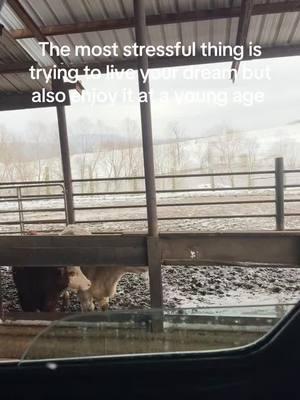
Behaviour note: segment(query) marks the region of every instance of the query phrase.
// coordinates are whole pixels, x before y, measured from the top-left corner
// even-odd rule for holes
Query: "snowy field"
[[[179,266],[173,267],[167,266],[163,268],[164,303],[166,307],[187,307],[247,305],[292,303],[300,299],[300,271],[296,268],[289,269],[260,267],[248,268],[237,266],[218,266],[187,267]],[[159,204],[176,204],[172,207],[159,207],[159,217],[165,218],[181,216],[188,217],[249,214],[249,218],[203,219],[189,219],[161,221],[160,226],[161,231],[224,231],[274,230],[275,226],[275,218],[251,218],[251,214],[274,214],[275,205],[271,203],[210,206],[180,206],[179,203],[191,203],[221,201],[273,200],[274,195],[273,191],[265,191],[259,195],[249,192],[224,194],[220,192],[213,196],[207,192],[200,195],[193,193],[174,196],[160,196]],[[149,307],[149,291],[143,277],[129,273],[121,280],[116,297],[111,301],[111,308],[140,308]],[[77,221],[84,220],[135,219],[147,217],[145,208],[115,209],[77,211],[76,215]],[[114,196],[106,197],[76,197],[76,207],[142,205],[145,201],[143,196],[139,196],[122,198]],[[145,222],[121,222],[115,223],[103,222],[95,224],[91,223],[82,224],[88,227],[94,232],[112,232],[145,231],[146,226]],[[5,310],[19,310],[17,298],[11,276],[9,267],[2,267],[2,281]],[[62,200],[54,200],[50,202],[40,201],[26,202],[25,209],[52,207],[53,208],[62,207]],[[38,212],[26,214],[26,220],[41,219],[55,219],[63,217],[63,213]],[[286,229],[300,229],[300,216],[286,218]],[[44,226],[28,225],[26,229],[54,230],[63,228],[62,224],[48,224]],[[300,202],[287,202],[286,207],[286,213],[300,213]],[[294,190],[286,190],[286,199],[295,199],[300,197],[298,192]],[[75,294],[72,298],[71,310],[80,310]],[[7,221],[16,219],[16,215],[7,214],[1,217]],[[13,203],[2,203],[2,208],[13,209]],[[1,226],[2,230],[7,230],[6,226]]]

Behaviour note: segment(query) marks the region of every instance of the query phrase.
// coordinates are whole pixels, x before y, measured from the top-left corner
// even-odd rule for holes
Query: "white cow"
[[[82,311],[93,311],[95,308],[95,302],[97,302],[103,311],[108,309],[109,304],[109,299],[115,295],[118,282],[119,282],[123,275],[127,273],[134,273],[145,274],[144,277],[148,280],[147,268],[145,267],[91,267],[87,267],[81,266],[81,269],[86,277],[91,281],[91,287],[85,291],[79,290],[78,294],[80,301]],[[60,233],[63,235],[69,236],[92,235],[88,229],[74,225],[69,225]]]
[[[91,284],[90,280],[86,277],[79,266],[74,266],[72,267],[67,267],[68,276],[69,278],[69,282],[68,289],[70,289],[76,291],[85,291],[91,288]]]

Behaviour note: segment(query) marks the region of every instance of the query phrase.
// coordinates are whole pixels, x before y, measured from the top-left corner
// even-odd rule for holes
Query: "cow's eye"
[[[71,277],[75,276],[75,271],[70,271],[69,274],[70,278]]]

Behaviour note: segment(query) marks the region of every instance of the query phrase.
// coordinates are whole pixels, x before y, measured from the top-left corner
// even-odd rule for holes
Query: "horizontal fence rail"
[[[35,226],[51,225],[51,232],[56,224],[66,225],[65,193],[63,184],[58,182],[36,182],[35,184],[31,182],[12,184],[0,184],[0,229],[2,226],[18,228],[15,230],[1,230],[0,234],[21,234],[26,233],[26,226]],[[44,191],[44,194],[28,194],[32,189],[35,193]],[[60,205],[52,207],[53,201],[60,201]],[[46,207],[38,204],[42,201],[46,202]],[[30,202],[30,208],[25,206],[24,202]],[[57,219],[57,212],[62,216]],[[54,190],[59,193],[50,193]]]
[[[264,218],[275,219],[276,223],[277,229],[282,230],[283,226],[279,224],[278,220],[283,217],[278,215],[277,205],[279,204],[280,198],[284,198],[284,191],[287,189],[295,189],[300,188],[300,184],[283,184],[281,191],[277,189],[276,180],[278,173],[276,168],[272,170],[205,173],[195,173],[157,176],[158,186],[160,181],[167,180],[178,180],[185,181],[192,178],[211,178],[211,183],[210,187],[189,187],[179,188],[157,189],[158,199],[160,199],[160,195],[167,195],[167,197],[178,194],[194,196],[204,199],[203,195],[212,194],[223,194],[236,195],[236,193],[249,192],[254,195],[256,194],[261,197],[265,195],[262,191],[267,191],[270,199],[261,198],[257,200],[248,199],[244,200],[203,201],[159,202],[157,205],[158,209],[176,208],[176,209],[185,207],[201,210],[201,207],[246,205],[255,205],[264,204],[274,206],[273,212],[258,213],[254,211],[247,213],[231,213],[227,215],[218,213],[211,215],[185,215],[180,212],[175,215],[165,216],[159,216],[158,221],[195,220],[206,220],[222,219],[227,220],[231,219]],[[144,201],[145,190],[124,190],[104,191],[100,190],[88,191],[78,191],[78,185],[91,184],[96,184],[139,181],[145,178],[141,176],[136,176],[132,177],[101,178],[87,179],[76,179],[73,182],[77,188],[74,192],[74,197],[76,200],[75,212],[86,212],[112,210],[142,210],[146,208],[146,203],[133,204],[132,200],[136,197]],[[224,186],[218,187],[213,180],[219,177],[250,177],[263,177],[270,180],[273,179],[274,184],[260,185],[251,186],[247,185],[236,185],[232,187]],[[146,216],[140,217],[135,216],[132,218],[123,218],[119,217],[115,218],[77,218],[76,222],[82,224],[121,223],[130,223],[147,222]],[[101,202],[100,198],[104,200],[111,199],[111,196],[118,198],[127,197],[126,204],[111,203],[107,205],[103,204],[98,206],[92,205],[82,205],[83,200],[88,198],[93,202]],[[291,204],[300,202],[300,194],[299,197],[284,199],[284,204]],[[285,177],[289,174],[293,174],[300,173],[298,169],[281,171]],[[285,212],[284,216],[289,217],[298,216],[299,213],[293,212]]]
[[[275,169],[271,170],[205,173],[172,174],[156,176],[159,214],[158,220],[162,222],[189,220],[219,220],[256,219],[263,218],[275,220],[277,230],[285,229],[285,218],[299,217],[300,213],[295,210],[287,210],[285,205],[300,203],[300,173],[300,169],[283,170],[283,160],[281,166],[276,160]],[[86,224],[97,227],[111,223],[129,224],[146,223],[146,217],[145,188],[140,188],[144,180],[143,176],[123,176],[111,178],[73,179],[76,224]],[[59,232],[66,224],[65,196],[63,182],[58,181],[22,182],[8,182],[0,183],[0,219],[0,234],[9,234],[22,233],[33,229],[37,232]],[[245,179],[249,184],[249,178],[254,179],[262,178],[269,181],[264,185],[243,185]],[[254,206],[266,205],[267,209],[257,212],[257,208],[242,210],[239,214],[234,206],[241,207]],[[97,190],[105,185],[114,186],[114,190]],[[199,185],[199,180],[209,178],[209,183]],[[228,180],[226,185],[216,180],[221,178]],[[135,182],[135,190],[125,190]],[[287,177],[293,177],[293,182],[287,182]],[[206,198],[219,197],[210,201]],[[168,185],[168,188],[161,188],[161,185]],[[124,190],[117,188],[123,184]],[[229,180],[238,178],[239,182]],[[241,200],[240,196],[249,196]],[[251,196],[259,198],[254,199],[248,198]],[[287,193],[292,196],[285,198]],[[204,209],[210,212],[202,213]],[[5,226],[10,229],[4,231]],[[296,175],[299,174],[299,183]],[[219,199],[221,195],[225,200]]]

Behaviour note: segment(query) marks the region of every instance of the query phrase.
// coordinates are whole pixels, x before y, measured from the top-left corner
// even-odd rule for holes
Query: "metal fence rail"
[[[251,191],[258,195],[264,190],[270,191],[273,199],[245,200],[205,201],[189,202],[186,201],[178,203],[174,202],[162,203],[157,204],[157,208],[178,207],[208,207],[213,206],[274,204],[274,213],[266,213],[238,214],[234,213],[227,215],[222,214],[190,216],[192,215],[179,215],[164,217],[158,217],[159,221],[185,220],[226,219],[251,218],[274,218],[276,222],[276,226],[277,230],[284,230],[284,217],[298,217],[299,213],[285,211],[285,203],[296,203],[300,202],[300,197],[284,199],[285,189],[295,189],[300,188],[300,179],[298,184],[286,184],[285,181],[288,174],[293,174],[300,173],[300,169],[286,170],[283,169],[283,159],[276,159],[274,170],[250,171],[187,174],[167,175],[157,176],[156,180],[171,179],[203,178],[207,177],[211,178],[224,177],[264,176],[274,180],[274,184],[270,185],[223,187],[218,187],[214,185],[210,187],[195,187],[175,189],[158,189],[156,194],[168,194],[170,195],[178,193],[186,194],[208,193],[214,194],[220,192],[230,193],[234,192]],[[142,209],[147,206],[144,204],[134,204],[129,202],[133,195],[142,197],[146,192],[143,190],[121,190],[115,191],[74,192],[74,198],[95,198],[100,197],[109,198],[109,196],[128,196],[127,204],[123,205],[118,204],[94,206],[75,206],[75,211],[86,211],[109,210],[118,209],[122,210],[131,209]],[[127,218],[77,219],[76,223],[87,224],[139,222],[147,221],[146,217],[141,218]],[[73,181],[75,184],[113,182],[122,181],[143,180],[143,176],[137,176],[133,177],[102,178],[86,179],[77,179]]]
[[[5,208],[0,208],[0,218],[4,215],[5,219],[0,221],[0,226],[13,227],[18,227],[17,230],[0,231],[0,234],[22,234],[26,232],[26,226],[42,225],[47,224],[55,225],[56,224],[66,224],[66,218],[65,195],[64,186],[62,183],[50,182],[46,183],[42,182],[38,182],[34,184],[31,182],[25,182],[22,184],[18,183],[0,184],[0,203],[9,203],[11,207]],[[37,218],[33,219],[31,218],[27,219],[28,215],[40,216],[41,213],[51,214],[52,213],[63,213],[62,218],[47,218],[41,219]],[[61,193],[53,194],[49,193],[45,194],[26,194],[23,192],[31,189],[40,191],[42,190],[59,189]],[[62,206],[58,207],[52,207],[48,204],[53,200],[62,200]],[[47,201],[47,207],[34,206],[40,201]],[[24,208],[24,202],[30,202],[32,203],[30,208]],[[2,195],[3,191],[9,192],[9,195]],[[16,214],[18,219],[14,219]],[[12,219],[8,219],[11,215]],[[16,208],[11,208],[15,205]]]
[[[170,200],[158,202],[157,207],[162,210],[171,209],[173,215],[157,217],[159,221],[232,219],[261,218],[274,218],[276,222],[276,230],[285,230],[285,217],[299,217],[300,213],[287,211],[285,204],[300,203],[300,196],[295,189],[300,188],[300,178],[298,183],[286,182],[287,178],[296,174],[300,174],[300,169],[284,170],[283,159],[276,159],[274,170],[249,171],[207,173],[194,173],[170,175],[160,175],[155,178],[160,182],[180,180],[181,184],[186,183],[190,179],[196,180],[206,178],[210,178],[211,185],[206,187],[192,187],[157,189],[158,199]],[[19,233],[24,233],[27,227],[37,225],[37,233],[42,226],[44,232],[53,232],[61,230],[66,223],[65,191],[62,181],[44,181],[36,182],[0,183],[0,216],[6,216],[0,222],[0,234]],[[141,210],[146,209],[145,190],[115,190],[85,191],[79,192],[77,188],[74,192],[73,197],[76,202],[74,207],[76,223],[96,225],[106,223],[134,223],[147,221],[146,216],[136,215],[131,218],[121,216],[96,218],[92,216],[88,218],[84,217],[84,213],[89,212],[116,210]],[[252,213],[223,213],[217,212],[213,214],[185,215],[180,212],[176,215],[174,209],[188,208],[201,210],[202,207],[223,206],[227,207],[249,205],[255,206],[260,204],[273,205],[275,209],[259,213],[254,209]],[[240,177],[241,178],[250,176],[261,177],[269,180],[273,180],[275,184],[257,185],[239,185],[232,187],[217,186],[215,179],[220,178]],[[81,188],[92,183],[99,185],[108,183],[114,185],[119,182],[145,181],[143,176],[123,177],[113,178],[73,179],[73,186],[74,190],[80,184]],[[247,194],[260,197],[260,199],[253,199],[205,200],[204,194],[211,195],[223,193],[232,196],[235,192]],[[121,196],[125,196],[126,204],[118,204],[118,200],[105,205],[105,201],[110,201],[112,196],[122,200]],[[286,190],[294,192],[295,197],[285,199]],[[11,227],[18,226],[18,230],[1,230],[3,226]],[[4,203],[16,203],[16,208],[1,206]],[[193,196],[193,201],[189,201],[185,196],[183,200],[179,194]],[[55,205],[51,200],[63,200],[62,205]],[[173,194],[178,198],[179,202],[170,199]],[[47,213],[47,218],[41,218],[41,213]],[[53,193],[58,187],[62,191],[59,193]],[[47,190],[48,194],[40,193],[41,189]],[[270,198],[262,198],[261,191],[268,191],[262,195]],[[8,217],[17,215],[18,219],[12,219]],[[35,193],[28,193],[28,189],[33,189]],[[91,205],[87,204],[85,199],[90,199]],[[39,206],[39,201],[48,203]],[[28,219],[30,215],[35,215],[34,219]],[[58,213],[63,213],[63,217],[58,217]],[[131,200],[138,200],[138,204]],[[95,206],[96,201],[101,204]],[[31,202],[30,207],[27,202]]]

